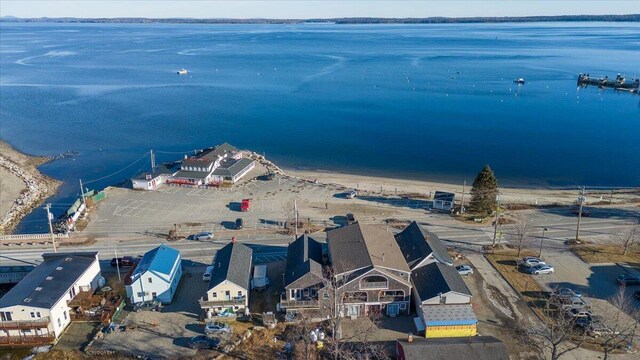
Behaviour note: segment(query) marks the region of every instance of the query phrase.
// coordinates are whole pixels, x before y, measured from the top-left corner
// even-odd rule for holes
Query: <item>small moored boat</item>
[[[185,69],[183,68],[177,71],[178,76],[179,75],[185,75],[189,72]]]
[[[516,83],[520,85],[525,84],[525,79],[523,78],[517,78],[519,79],[514,79],[513,82]]]

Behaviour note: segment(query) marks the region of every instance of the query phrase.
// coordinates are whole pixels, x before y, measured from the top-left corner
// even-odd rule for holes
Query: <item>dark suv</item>
[[[235,220],[235,229],[240,230],[238,229],[242,229],[243,225],[243,220],[240,218],[239,218]]]

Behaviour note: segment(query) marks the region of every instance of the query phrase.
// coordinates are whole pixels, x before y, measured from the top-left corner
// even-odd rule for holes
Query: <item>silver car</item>
[[[456,266],[456,269],[460,275],[471,275],[474,273],[473,268],[469,265],[458,265],[460,266]]]
[[[205,334],[216,334],[227,333],[231,333],[232,329],[228,324],[220,322],[211,322],[206,324],[204,330]]]
[[[552,266],[544,264],[540,264],[530,268],[529,272],[534,275],[552,274],[554,273],[554,269]]]

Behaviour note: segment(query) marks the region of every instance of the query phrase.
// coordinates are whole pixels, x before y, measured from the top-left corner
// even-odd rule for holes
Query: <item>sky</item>
[[[488,16],[574,15],[581,14],[640,14],[640,0],[504,0],[500,1],[472,0],[423,0],[373,1],[363,0],[341,1],[328,0],[324,1],[313,0],[305,1],[273,1],[237,0],[233,1],[199,0],[187,0],[183,1],[171,0],[42,0],[0,0],[0,16],[33,17],[83,17],[87,18],[104,17],[138,17],[157,18],[180,17],[205,18],[297,18],[366,17],[430,17],[434,16],[457,17]]]

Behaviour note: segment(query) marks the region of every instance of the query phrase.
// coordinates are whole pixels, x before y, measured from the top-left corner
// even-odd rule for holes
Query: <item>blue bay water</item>
[[[180,153],[227,141],[239,147],[261,152],[284,167],[330,170],[362,174],[441,181],[470,182],[485,163],[491,164],[503,186],[635,186],[640,184],[640,96],[593,88],[576,89],[577,74],[640,76],[640,23],[461,24],[433,25],[247,25],[1,24],[0,31],[0,137],[28,154],[53,155],[69,150],[78,151],[78,157],[54,161],[41,167],[45,173],[66,183],[51,200],[57,213],[63,212],[79,193],[78,178],[87,181],[115,173],[154,148],[159,161],[178,159]],[[123,171],[87,186],[93,189],[115,184],[150,166],[147,158]],[[46,224],[44,211],[37,211],[26,218],[17,231],[43,231]],[[528,82],[520,88],[512,80],[521,76]],[[190,73],[179,77],[175,71],[184,67]]]

